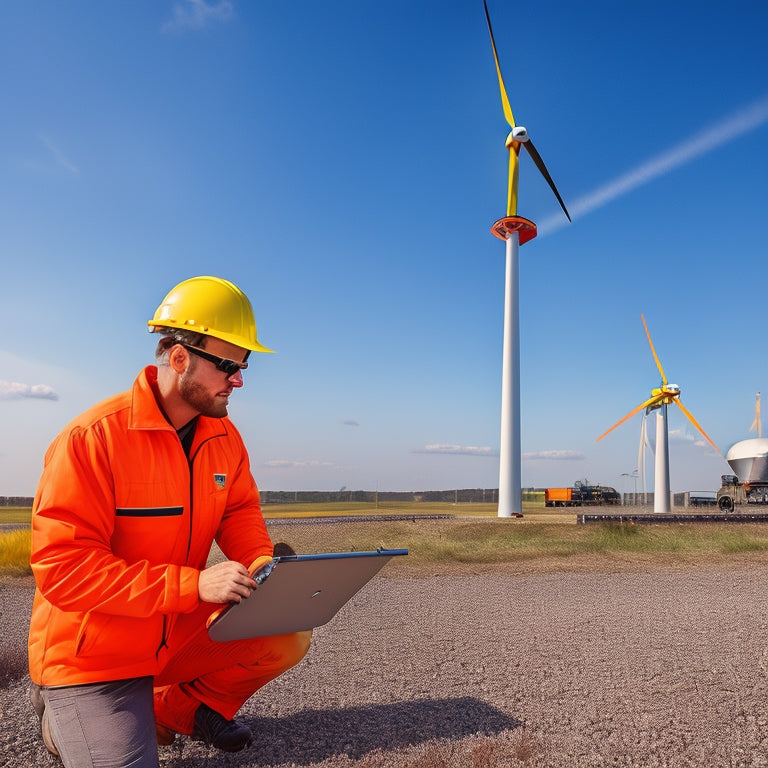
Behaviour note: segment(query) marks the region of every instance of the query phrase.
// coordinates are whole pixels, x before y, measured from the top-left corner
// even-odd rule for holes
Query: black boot
[[[222,715],[202,703],[196,711],[194,719],[194,727],[192,738],[204,742],[224,751],[233,752],[241,750],[250,744],[252,740],[252,734],[249,728],[235,720],[226,720]]]

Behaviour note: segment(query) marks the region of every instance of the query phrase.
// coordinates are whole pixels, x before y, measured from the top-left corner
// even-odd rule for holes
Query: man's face
[[[192,352],[188,352],[190,360],[186,371],[178,376],[179,393],[187,404],[203,415],[215,418],[222,418],[227,415],[227,408],[232,390],[243,386],[242,372],[238,371],[230,376],[216,368],[213,362],[199,357]],[[247,350],[213,337],[209,337],[204,350],[215,356],[241,362],[247,358]]]

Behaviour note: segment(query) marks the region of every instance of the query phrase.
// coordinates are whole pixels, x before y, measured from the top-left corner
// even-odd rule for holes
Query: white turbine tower
[[[660,387],[652,389],[651,397],[642,403],[597,438],[598,442],[614,429],[645,408],[646,414],[656,410],[656,437],[654,469],[654,513],[669,513],[671,509],[669,470],[668,421],[668,405],[673,403],[678,406],[693,425],[719,454],[718,448],[680,401],[680,386],[668,382],[655,350],[643,314],[641,317],[650,348],[662,379]]]
[[[540,156],[529,137],[526,128],[516,125],[502,76],[486,0],[484,6],[505,117],[511,129],[505,143],[509,156],[507,215],[493,225],[491,232],[506,243],[504,326],[502,365],[502,389],[498,517],[509,517],[522,512],[521,474],[520,369],[519,313],[519,246],[536,236],[536,225],[530,220],[517,216],[517,197],[520,147],[524,147],[550,186],[570,222],[570,217],[561,197]]]

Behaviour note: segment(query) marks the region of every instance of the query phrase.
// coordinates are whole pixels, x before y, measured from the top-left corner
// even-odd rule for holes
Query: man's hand
[[[234,561],[225,561],[201,571],[198,583],[198,592],[201,601],[212,603],[239,603],[242,598],[248,597],[257,584],[249,575],[248,570],[241,563]]]

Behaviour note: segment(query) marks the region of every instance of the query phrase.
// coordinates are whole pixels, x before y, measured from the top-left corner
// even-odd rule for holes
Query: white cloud
[[[455,455],[488,456],[498,455],[493,452],[492,447],[484,446],[463,446],[451,444],[434,444],[428,445],[423,448],[412,449],[411,453],[424,454]]]
[[[573,450],[545,450],[543,451],[522,453],[522,459],[529,461],[537,460],[550,461],[581,461],[585,459],[585,455],[581,452]]]
[[[182,31],[188,29],[202,29],[211,22],[225,22],[234,17],[234,7],[231,0],[220,0],[216,3],[210,3],[205,0],[183,0],[183,2],[177,2],[173,8],[172,19],[163,26],[163,31]]]
[[[59,396],[50,386],[42,384],[32,385],[16,382],[11,382],[0,380],[0,399],[4,400],[23,399],[35,399],[58,400]]]
[[[710,444],[699,434],[692,434],[682,429],[674,429],[668,431],[668,440],[672,443],[689,443],[696,447],[707,449],[711,453],[715,454]]]
[[[687,442],[695,442],[695,437],[687,433],[683,430],[679,429],[673,429],[668,431],[668,441]]]

